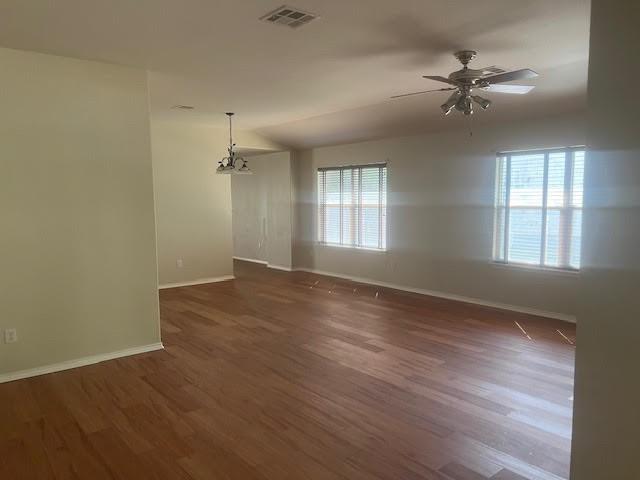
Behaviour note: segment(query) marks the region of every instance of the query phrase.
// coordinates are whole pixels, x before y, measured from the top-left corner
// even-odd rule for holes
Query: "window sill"
[[[361,247],[346,245],[334,244],[317,242],[316,245],[325,248],[334,248],[346,250],[352,250],[365,252],[380,253],[386,253],[389,251],[386,249],[380,249],[368,247]]]
[[[546,266],[541,266],[529,264],[515,263],[509,263],[497,261],[492,261],[491,264],[496,267],[501,268],[512,269],[535,272],[563,275],[576,276],[580,274],[580,270],[575,269],[557,268]]]

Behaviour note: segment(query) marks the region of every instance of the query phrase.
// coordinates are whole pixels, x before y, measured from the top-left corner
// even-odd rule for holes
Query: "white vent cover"
[[[299,10],[299,9],[287,6],[283,6],[260,18],[260,20],[271,23],[287,26],[292,28],[296,28],[306,24],[318,18],[317,15]]]

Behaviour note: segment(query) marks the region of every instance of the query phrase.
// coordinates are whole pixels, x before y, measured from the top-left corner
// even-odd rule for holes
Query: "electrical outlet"
[[[4,336],[5,343],[10,344],[8,343],[13,343],[17,342],[17,331],[14,327],[13,329],[5,329]]]
[[[182,268],[183,266],[183,262],[182,258],[178,258],[176,261],[177,268]]]

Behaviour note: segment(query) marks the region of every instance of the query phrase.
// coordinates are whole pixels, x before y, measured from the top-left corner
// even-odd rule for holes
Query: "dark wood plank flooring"
[[[563,322],[367,286],[302,272],[288,273],[236,261],[236,281],[165,290],[160,293],[163,340],[166,350],[0,385],[0,479],[279,479],[332,479],[547,480],[568,479],[571,429],[575,326]]]

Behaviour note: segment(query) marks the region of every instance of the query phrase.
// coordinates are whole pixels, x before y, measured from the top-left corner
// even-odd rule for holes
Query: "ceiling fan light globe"
[[[484,110],[485,110],[490,106],[492,102],[489,100],[485,98],[475,95],[471,98]]]
[[[450,95],[450,96],[445,103],[440,106],[442,107],[440,107],[445,115],[448,115],[454,107],[459,100],[461,96],[460,92],[458,91],[457,91]]]
[[[441,110],[443,111],[444,115],[448,115],[452,111],[453,107],[452,105],[449,105],[445,103],[440,106]]]

